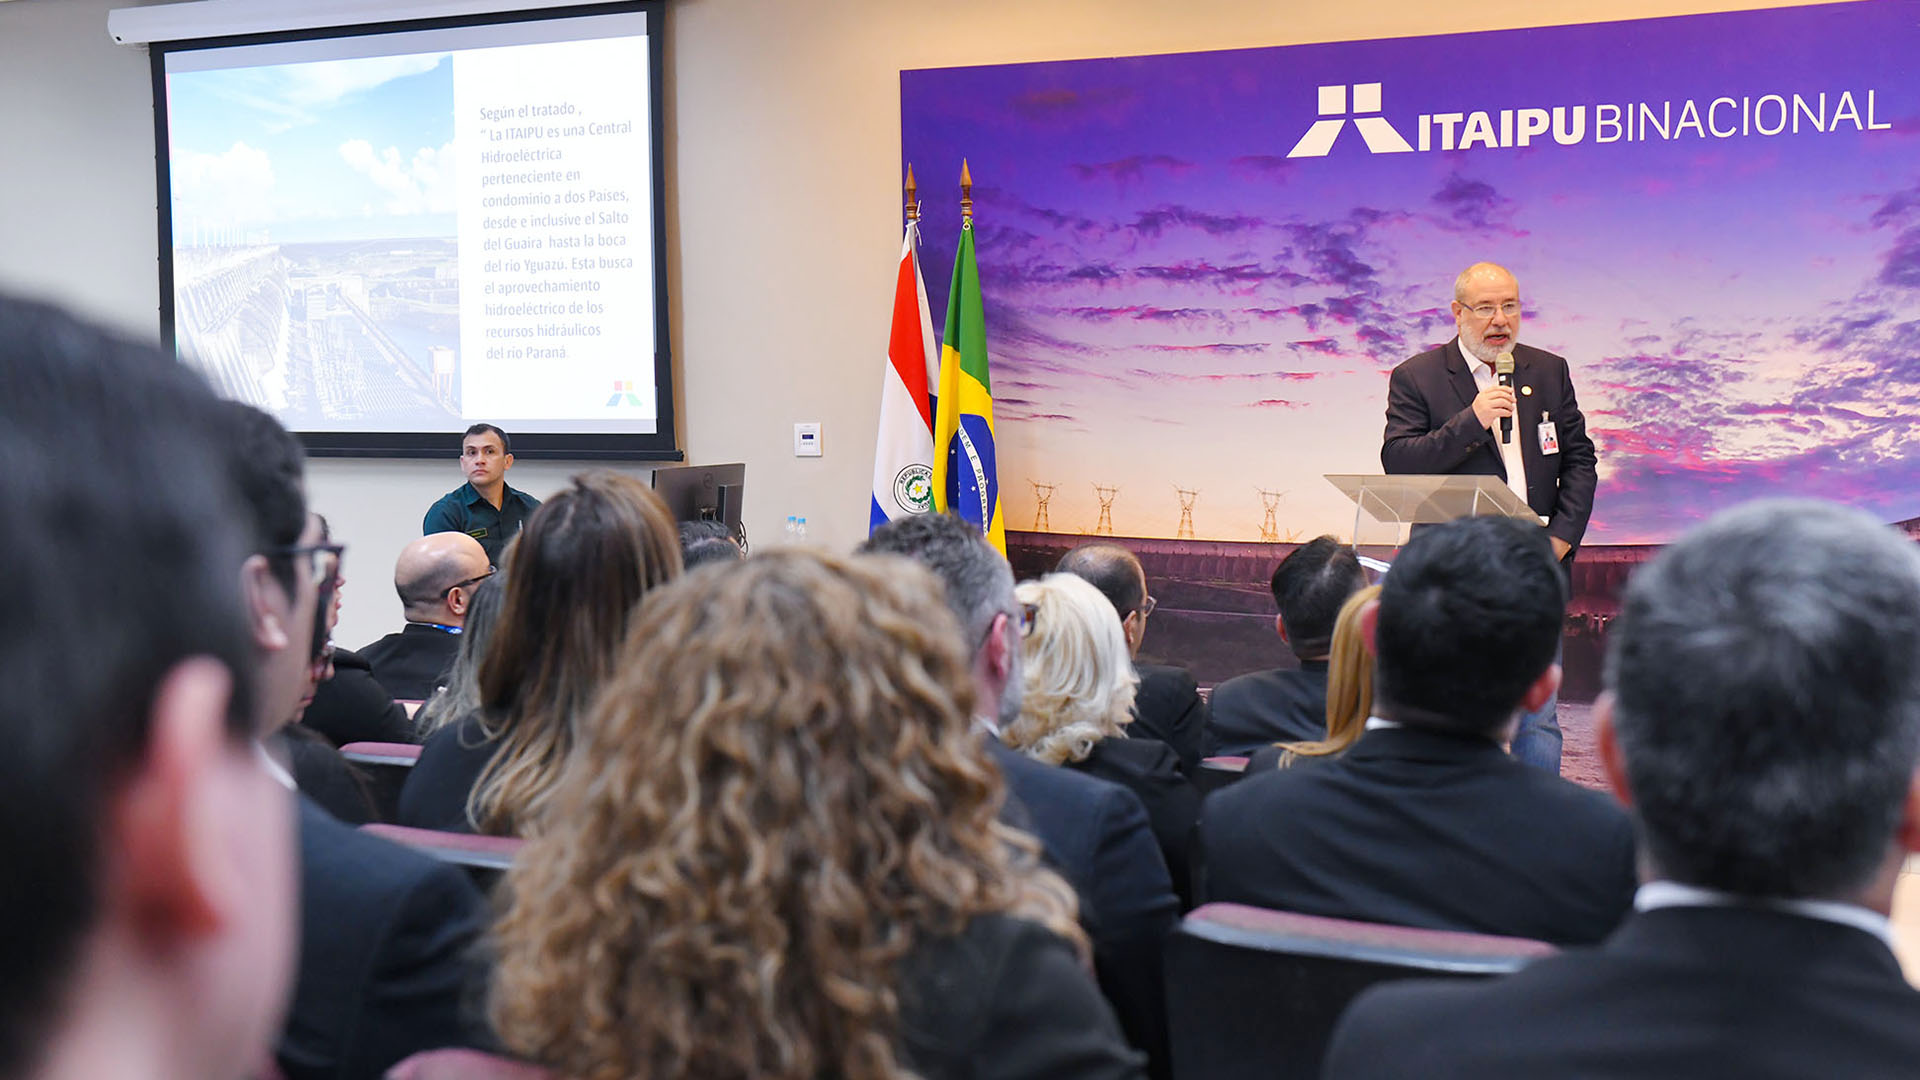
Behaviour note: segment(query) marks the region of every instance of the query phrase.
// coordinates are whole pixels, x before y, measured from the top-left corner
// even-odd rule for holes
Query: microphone
[[[1494,361],[1494,369],[1497,383],[1501,386],[1511,388],[1513,383],[1514,360],[1511,350],[1500,352]],[[1506,444],[1511,442],[1513,420],[1511,416],[1502,416],[1500,423],[1501,442]]]

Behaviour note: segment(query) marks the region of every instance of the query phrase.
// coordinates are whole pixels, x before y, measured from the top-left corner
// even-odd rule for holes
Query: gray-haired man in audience
[[[1638,819],[1644,880],[1633,915],[1602,947],[1544,960],[1493,984],[1442,986],[1413,983],[1382,988],[1356,1002],[1336,1033],[1325,1074],[1330,1077],[1899,1077],[1920,1070],[1920,1000],[1892,952],[1887,918],[1904,854],[1920,847],[1920,553],[1912,541],[1862,513],[1818,502],[1777,500],[1730,511],[1685,537],[1635,576],[1612,637],[1605,696],[1595,709],[1600,750],[1612,787]]]

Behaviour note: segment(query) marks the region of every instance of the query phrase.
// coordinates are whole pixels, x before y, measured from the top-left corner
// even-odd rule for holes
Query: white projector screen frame
[[[518,457],[679,460],[667,319],[662,136],[663,0],[623,1],[155,42],[153,50],[162,340],[204,371],[222,392],[276,412],[320,456],[434,456],[445,454],[470,422],[496,422],[511,432]],[[308,94],[316,77],[338,96],[341,71],[360,93],[358,68],[333,63],[353,56],[434,74],[437,131],[412,142],[349,137],[320,126],[309,141],[394,193],[360,223],[283,200],[255,217],[272,225],[235,225],[205,211],[209,185],[195,186],[210,156],[208,145],[184,155],[177,136],[194,90],[214,85],[236,103],[214,115],[279,110],[295,113],[264,131],[325,123],[293,99],[242,94],[254,73],[298,72]],[[542,72],[542,59],[604,46],[636,60],[598,99],[604,118],[546,88],[572,78],[582,96],[594,93],[585,63]],[[289,152],[278,161],[238,141],[225,157],[249,159],[269,180],[235,190],[298,187],[299,159]],[[645,108],[613,116],[631,75],[645,49]],[[391,125],[403,111],[376,101],[362,106],[360,124]],[[225,130],[204,123],[193,136],[224,152]],[[511,194],[512,214],[492,206]]]

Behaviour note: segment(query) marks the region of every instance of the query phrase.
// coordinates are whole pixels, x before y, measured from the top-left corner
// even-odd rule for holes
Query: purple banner
[[[1659,544],[1715,508],[1765,493],[1842,498],[1894,522],[1920,517],[1920,51],[1920,6],[1903,0],[1474,34],[1115,59],[902,72],[903,148],[923,184],[928,291],[943,305],[957,231],[959,161],[971,161],[1008,528],[1027,531],[1042,519],[1036,485],[1052,485],[1040,531],[1251,541],[1350,532],[1353,508],[1321,474],[1378,471],[1387,371],[1402,359],[1452,337],[1451,280],[1467,263],[1490,258],[1516,271],[1526,308],[1519,339],[1568,357],[1601,461],[1590,544]],[[1116,488],[1104,523],[1095,486]]]

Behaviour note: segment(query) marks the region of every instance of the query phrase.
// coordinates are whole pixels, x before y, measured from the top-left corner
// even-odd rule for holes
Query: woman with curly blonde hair
[[[605,469],[574,476],[570,487],[548,499],[525,523],[511,550],[501,611],[477,674],[478,709],[428,737],[400,795],[399,823],[434,829],[526,836],[538,831],[560,769],[578,741],[590,702],[612,675],[628,625],[643,595],[680,575],[682,567],[676,523],[659,498],[640,480]]]
[[[777,550],[731,566],[704,568],[644,600],[616,667],[557,786],[547,828],[524,848],[506,882],[491,1011],[507,1047],[571,1080],[894,1080],[975,1077],[1137,1077],[1140,1069],[1088,974],[1072,889],[1038,864],[1034,840],[999,823],[1002,781],[972,729],[973,685],[962,635],[930,573],[901,558]]]
[[[1330,641],[1326,713],[1327,733],[1324,739],[1275,743],[1252,754],[1247,768],[1250,773],[1337,757],[1361,738],[1372,706],[1373,657],[1361,633],[1361,610],[1378,599],[1381,586],[1375,585],[1360,589],[1346,600],[1339,612]]]
[[[1056,573],[1017,586],[1016,597],[1032,611],[1032,628],[1023,641],[1023,693],[1021,717],[1002,734],[1007,743],[1043,763],[1068,767],[1125,786],[1140,796],[1182,902],[1189,896],[1189,840],[1199,809],[1200,795],[1180,770],[1177,753],[1161,740],[1126,738],[1138,683],[1124,631],[1113,605],[1095,586],[1074,574]]]

